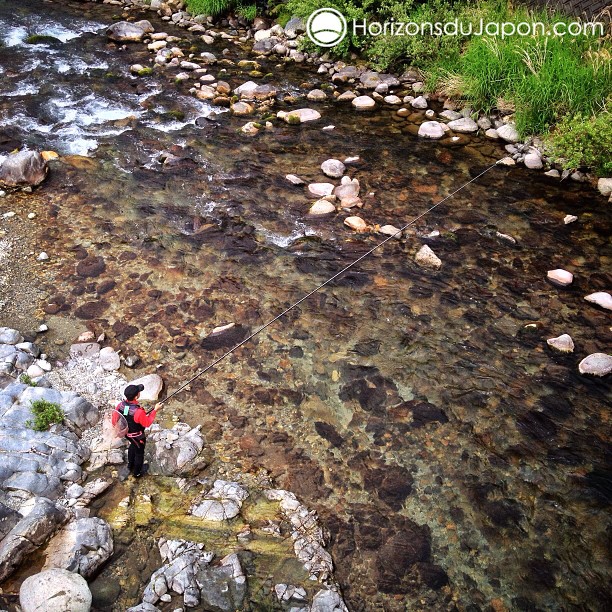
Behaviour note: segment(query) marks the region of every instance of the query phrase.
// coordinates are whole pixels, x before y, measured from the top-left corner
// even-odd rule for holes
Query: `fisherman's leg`
[[[143,440],[138,442],[137,448],[135,452],[134,465],[133,472],[136,477],[142,475],[142,470],[144,461],[145,445],[145,441]]]
[[[127,466],[129,471],[131,472],[134,470],[135,460],[137,450],[136,448],[136,444],[129,439],[128,458],[128,464]]]

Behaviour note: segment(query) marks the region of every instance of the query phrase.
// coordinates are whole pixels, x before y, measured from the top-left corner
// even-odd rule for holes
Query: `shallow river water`
[[[576,364],[590,352],[609,352],[612,341],[611,315],[583,301],[588,292],[612,289],[609,206],[589,188],[555,181],[525,169],[496,168],[418,222],[401,241],[394,241],[261,335],[172,402],[172,410],[193,425],[198,424],[219,456],[247,471],[264,468],[318,511],[331,534],[331,548],[347,602],[353,610],[607,610],[612,604],[609,588],[611,475],[609,381],[580,376]],[[313,198],[284,178],[294,172],[308,182],[326,180],[318,167],[326,158],[360,157],[346,172],[360,181],[366,206],[358,213],[370,223],[402,225],[499,159],[504,149],[478,138],[462,139],[460,147],[417,140],[415,125],[384,109],[363,115],[331,102],[314,106],[303,99],[292,107],[313,106],[324,115],[320,121],[298,127],[278,123],[252,138],[238,130],[247,121],[194,98],[170,76],[131,77],[128,66],[151,59],[143,44],[121,49],[107,41],[103,30],[122,10],[102,5],[0,0],[0,155],[22,145],[58,151],[49,179],[35,195],[11,196],[13,206],[38,198],[43,224],[39,243],[50,255],[51,284],[41,275],[45,316],[72,316],[107,336],[124,354],[140,354],[142,373],[158,366],[170,390],[221,353],[201,343],[214,327],[232,322],[252,331],[377,242],[379,233],[355,234],[341,223],[349,212],[315,221],[306,214]],[[312,69],[263,61],[259,82],[271,82],[283,93],[300,96],[321,81]],[[426,242],[444,262],[439,272],[425,271],[414,263],[414,253]],[[253,77],[229,63],[208,70],[234,87]],[[572,335],[577,351],[564,357],[551,351],[545,340],[563,333]],[[576,281],[566,290],[547,284],[546,271],[557,268],[572,270]],[[231,44],[226,60],[251,59],[246,50]],[[57,41],[35,44],[25,42],[30,34],[52,35]],[[156,29],[187,36],[161,22],[150,15]],[[86,259],[91,275],[75,273],[75,264]],[[564,226],[564,215],[577,214],[578,222]],[[194,37],[191,43],[201,52],[208,48]],[[222,44],[211,49],[221,58]]]

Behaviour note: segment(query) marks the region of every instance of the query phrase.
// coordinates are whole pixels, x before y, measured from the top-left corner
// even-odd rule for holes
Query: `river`
[[[174,413],[202,430],[220,458],[246,471],[269,470],[280,486],[291,489],[318,511],[331,534],[331,549],[345,597],[352,610],[610,610],[610,382],[581,376],[576,364],[589,353],[607,351],[612,344],[611,316],[584,301],[585,294],[612,288],[609,208],[592,189],[519,168],[496,168],[415,224],[402,241],[393,241],[233,355],[171,404]],[[355,234],[341,223],[346,214],[314,220],[306,214],[313,198],[284,178],[292,172],[309,182],[326,180],[319,167],[326,158],[360,157],[346,172],[360,181],[365,205],[360,213],[370,224],[403,224],[504,156],[503,148],[484,139],[463,137],[456,147],[417,139],[415,125],[386,109],[364,114],[334,103],[298,103],[321,111],[322,120],[297,127],[273,120],[273,127],[251,138],[238,130],[247,120],[193,97],[169,72],[135,78],[128,68],[153,57],[141,43],[118,49],[103,33],[122,8],[89,3],[0,0],[0,154],[24,145],[59,152],[47,182],[33,195],[42,205],[39,242],[49,254],[54,281],[41,276],[46,319],[72,318],[106,334],[117,348],[141,356],[143,373],[157,367],[171,390],[220,353],[203,348],[201,341],[214,327],[232,322],[253,330],[382,239],[375,233]],[[239,45],[205,43],[147,13],[155,28],[186,38],[189,52],[211,51],[229,61],[208,70],[234,87],[250,79],[273,84],[285,96],[300,96],[321,81],[314,68],[261,60],[260,76],[252,77],[235,63],[252,57]],[[439,272],[426,271],[414,264],[414,253],[426,242],[444,262]],[[87,257],[101,257],[104,269],[91,279],[75,274],[75,263]],[[567,268],[576,276],[571,288],[559,289],[546,282],[546,271]],[[569,332],[577,347],[572,355],[553,353],[545,340]],[[31,34],[54,36],[55,41],[26,42]],[[577,223],[563,224],[565,214],[578,215]],[[279,101],[274,110],[300,107]]]

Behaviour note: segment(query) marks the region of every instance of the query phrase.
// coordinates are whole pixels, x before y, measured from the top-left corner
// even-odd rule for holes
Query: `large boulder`
[[[163,380],[158,374],[150,374],[128,382],[122,390],[122,394],[128,385],[144,385],[144,389],[140,394],[139,401],[155,401],[158,399],[163,387]]]
[[[109,39],[118,42],[140,42],[147,32],[145,27],[141,24],[139,24],[123,21],[112,24],[107,30],[106,33]]]
[[[7,187],[35,186],[40,184],[46,177],[48,170],[47,164],[40,153],[33,151],[25,150],[9,155],[0,166],[0,185]]]
[[[12,528],[0,544],[0,582],[9,577],[25,558],[48,540],[51,535],[69,519],[69,511],[45,498],[37,498],[31,511]]]
[[[69,524],[54,537],[49,544],[46,551],[46,561],[43,569],[59,568],[78,573],[84,577],[90,577],[113,553],[113,541],[111,528],[103,519],[96,517],[79,519]]]
[[[247,587],[246,578],[243,572],[237,554],[231,554],[221,560],[221,566],[213,567],[208,566],[201,568],[197,575],[197,581],[200,587],[200,597],[205,610],[216,612],[230,612],[241,609],[246,595]]]
[[[50,569],[29,577],[22,583],[19,594],[19,601],[23,612],[75,612],[87,612],[91,609],[92,597],[86,581],[81,576],[62,569]]]
[[[207,459],[201,455],[204,445],[204,440],[200,432],[200,425],[193,429],[185,423],[177,423],[170,429],[163,429],[157,425],[153,424],[148,440],[153,447],[152,465],[151,473],[169,476],[187,476],[194,475],[209,464]]]

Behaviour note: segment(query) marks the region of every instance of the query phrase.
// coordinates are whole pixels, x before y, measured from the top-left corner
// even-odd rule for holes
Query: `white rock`
[[[596,292],[589,295],[584,298],[587,302],[593,303],[603,308],[608,310],[612,310],[612,295],[606,292]]]
[[[390,236],[394,236],[397,234],[396,239],[400,239],[402,235],[400,229],[392,225],[385,225],[379,228],[379,232],[384,235]]]
[[[442,263],[441,259],[437,257],[431,248],[427,245],[423,245],[420,249],[415,256],[415,260],[418,265],[429,268],[434,269],[438,269],[441,267]]]
[[[507,142],[512,143],[517,143],[520,139],[519,135],[514,124],[509,123],[497,128],[497,132],[498,136]]]
[[[547,344],[560,352],[565,353],[569,353],[573,352],[575,347],[572,339],[570,335],[566,334],[562,334],[561,336],[554,338],[547,339]]]
[[[105,347],[100,350],[99,355],[99,362],[102,367],[107,371],[111,371],[118,370],[121,364],[119,354],[111,347]]]
[[[573,281],[573,274],[565,270],[561,269],[555,269],[547,272],[547,277],[550,282],[558,286],[565,287],[570,285]]]
[[[362,95],[364,96],[359,96],[353,99],[351,103],[357,110],[368,110],[374,108],[376,104],[374,99],[369,96]]]
[[[45,373],[39,365],[33,364],[27,368],[26,373],[30,378],[37,378],[44,375]]]
[[[287,174],[285,178],[290,182],[295,185],[300,185],[305,183],[305,181],[296,175],[294,174]]]
[[[511,166],[515,166],[516,164],[515,160],[511,157],[508,156],[503,158],[497,162],[500,165],[511,167]]]
[[[435,121],[426,121],[419,126],[418,136],[425,138],[432,139],[440,139],[444,137],[446,132],[443,126],[439,122]]]
[[[492,140],[496,140],[499,139],[499,135],[496,129],[490,128],[485,131],[485,137]]]
[[[393,105],[398,105],[402,104],[402,99],[395,95],[389,95],[384,97],[384,101],[386,104]]]
[[[320,199],[313,204],[309,210],[309,215],[326,215],[332,213],[336,211],[334,204],[324,199]]]
[[[95,340],[95,336],[94,332],[90,331],[87,331],[82,333],[78,336],[77,341],[79,343],[93,342]]]
[[[550,170],[544,173],[544,175],[553,178],[560,178],[561,175],[560,175],[559,171],[553,168],[553,169]]]
[[[612,356],[604,353],[594,353],[583,359],[579,364],[579,372],[582,374],[589,374],[599,376],[606,376],[612,372]]]
[[[340,160],[334,159],[328,159],[321,164],[321,169],[326,176],[333,178],[338,178],[342,177],[345,171],[345,165]]]
[[[258,125],[254,122],[247,122],[241,129],[242,132],[248,135],[255,135],[259,133],[259,129]]]
[[[598,181],[598,189],[601,194],[607,197],[612,195],[612,178],[600,178]]]
[[[62,612],[66,611],[75,612],[90,612],[92,597],[86,581],[82,576],[63,569],[54,568],[30,576],[22,583],[19,593],[19,601],[23,612]]]
[[[451,121],[448,123],[448,127],[454,131],[460,133],[474,133],[478,131],[479,127],[475,121],[468,117],[462,117],[462,118]]]
[[[309,92],[306,96],[308,100],[315,101],[323,101],[327,99],[327,96],[325,92],[319,89],[314,89]]]
[[[313,109],[306,108],[302,109],[297,109],[289,112],[281,111],[277,112],[277,117],[283,120],[287,123],[292,124],[303,123],[317,120],[321,118],[321,114]]]
[[[362,232],[367,231],[368,227],[365,221],[361,217],[355,216],[351,216],[344,219],[344,224],[351,229],[358,232]]]
[[[411,101],[411,106],[416,109],[420,110],[424,110],[428,108],[428,103],[425,97],[423,96],[418,96],[418,97]]]
[[[310,612],[348,612],[348,609],[340,596],[336,591],[328,590],[320,590],[314,596],[310,610]]]
[[[156,401],[163,387],[163,380],[158,374],[149,374],[135,380],[130,381],[128,384],[132,384],[137,385],[142,384],[145,388],[140,395],[140,401]],[[123,391],[127,385],[125,385],[122,390]]]
[[[49,330],[48,326],[45,324],[41,324],[38,328],[38,330],[36,330],[40,333],[43,333]]]
[[[565,216],[563,220],[566,225],[574,222],[578,220],[578,217],[574,215],[569,215],[569,214]]]
[[[45,261],[49,259],[49,255],[45,252],[44,251],[40,253],[37,258],[38,261]]]
[[[48,372],[52,370],[52,367],[50,363],[44,359],[39,359],[34,363],[39,367],[43,370],[43,371]]]
[[[328,196],[332,194],[334,190],[334,185],[330,183],[312,183],[308,185],[308,189],[309,193],[315,196],[321,197]]]
[[[543,166],[542,158],[538,152],[532,152],[525,155],[524,162],[525,166],[530,169],[541,169]]]

